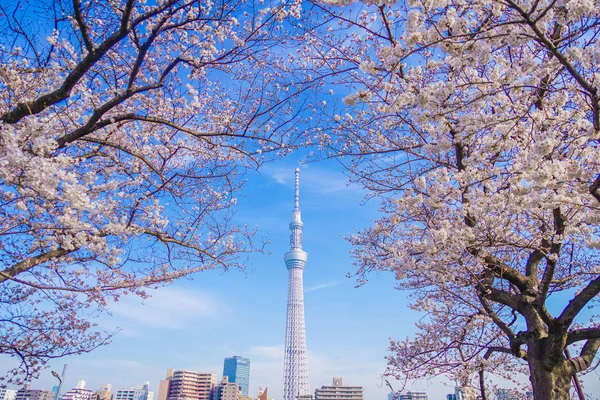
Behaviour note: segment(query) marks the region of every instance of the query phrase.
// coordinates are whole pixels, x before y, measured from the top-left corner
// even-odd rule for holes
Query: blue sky
[[[167,368],[215,372],[220,380],[225,356],[240,355],[251,359],[250,395],[256,396],[259,386],[268,386],[270,397],[280,400],[282,393],[283,358],[287,286],[287,271],[282,257],[289,247],[289,223],[293,206],[294,168],[299,165],[292,156],[267,165],[258,173],[250,173],[242,198],[238,197],[238,222],[259,228],[271,241],[268,255],[255,255],[245,271],[209,271],[196,275],[193,280],[184,279],[154,293],[152,298],[146,301],[128,296],[112,306],[113,314],[98,321],[104,329],[122,328],[112,344],[85,355],[57,360],[51,363],[51,369],[61,371],[63,363],[69,363],[65,388],[73,387],[78,379],[86,379],[88,388],[95,390],[105,383],[111,383],[113,388],[130,387],[148,381],[155,392]],[[385,358],[388,338],[403,339],[414,334],[414,324],[421,316],[406,307],[406,293],[395,290],[392,274],[372,274],[367,285],[355,289],[355,279],[345,277],[354,270],[349,254],[349,244],[341,237],[369,224],[377,217],[378,204],[374,201],[363,204],[364,191],[349,185],[337,162],[329,161],[301,166],[300,204],[304,225],[304,248],[310,256],[304,273],[306,327],[311,390],[330,383],[333,377],[342,377],[346,384],[364,386],[366,400],[384,400],[389,390],[382,384],[380,377],[385,368]],[[445,394],[453,392],[451,382],[423,381],[407,389],[427,391],[430,400],[445,399]],[[48,389],[57,382],[47,369],[32,387]],[[599,373],[595,372],[587,376],[587,393],[600,393]],[[0,357],[0,367],[6,367],[8,360]]]

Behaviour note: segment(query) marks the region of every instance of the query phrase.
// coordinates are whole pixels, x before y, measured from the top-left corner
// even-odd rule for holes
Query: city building
[[[455,387],[455,400],[477,400],[477,394],[476,389],[470,386],[462,386],[460,387]]]
[[[268,397],[268,387],[265,387],[264,391],[263,389],[262,391],[262,387],[259,387],[258,400],[273,400]]]
[[[17,390],[11,389],[0,389],[0,400],[15,400],[17,392]]]
[[[165,379],[160,381],[158,396],[157,400],[214,400],[217,379],[215,373],[209,373],[168,369],[166,373]]]
[[[228,383],[236,383],[241,387],[242,395],[247,397],[249,394],[250,362],[250,360],[246,358],[238,356],[232,356],[234,357],[224,358],[223,377],[228,376]]]
[[[170,384],[173,374],[173,369],[167,369],[165,379],[160,381],[159,383],[159,387],[157,396],[157,400],[167,400],[169,393]]]
[[[407,391],[409,392],[397,394],[397,397],[394,398],[397,400],[428,400],[427,394],[424,392],[415,392]]]
[[[25,386],[17,391],[15,396],[15,400],[53,400],[53,394],[51,391],[43,390],[31,389],[29,384],[26,384]]]
[[[215,395],[216,400],[241,400],[242,396],[241,387],[237,383],[228,381],[228,376],[224,376],[221,382],[216,389],[216,397]]]
[[[145,382],[144,384],[130,388],[124,388],[117,390],[114,396],[113,400],[154,400],[154,392],[149,391],[149,382]]]
[[[504,389],[497,389],[496,392],[496,400],[517,400],[523,397],[518,395],[516,390]]]
[[[446,399],[449,400],[456,400],[456,394],[447,394]]]
[[[93,400],[112,400],[112,391],[111,393],[112,385],[110,384],[104,384],[100,389],[95,392],[93,396]]]
[[[301,396],[310,395],[308,372],[306,340],[303,294],[303,272],[307,259],[307,254],[302,248],[302,236],[303,226],[299,204],[299,168],[295,169],[295,195],[294,208],[292,214],[292,220],[289,225],[291,231],[290,244],[291,249],[284,254],[284,260],[289,273],[288,284],[288,290],[284,360],[283,400],[296,400]]]
[[[66,392],[61,396],[61,400],[92,400],[93,391],[85,388],[86,380],[80,379],[77,383],[75,387],[71,389]]]
[[[358,386],[344,386],[343,383],[342,378],[333,378],[333,382],[331,386],[323,386],[320,388],[315,390],[314,400],[364,400],[364,391],[362,387]]]

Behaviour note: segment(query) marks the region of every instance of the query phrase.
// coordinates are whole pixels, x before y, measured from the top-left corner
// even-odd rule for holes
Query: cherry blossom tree
[[[232,223],[234,196],[243,183],[244,172],[286,152],[299,143],[301,118],[297,114],[299,95],[311,85],[301,83],[279,55],[286,44],[286,20],[299,16],[299,2],[224,0],[107,0],[23,0],[0,5],[0,260],[0,353],[17,358],[18,364],[1,382],[18,383],[36,376],[49,359],[89,351],[110,341],[111,332],[96,332],[92,319],[107,308],[108,302],[130,292],[146,297],[145,290],[202,270],[217,268],[243,268],[247,252],[260,251],[264,243],[252,229]]]
[[[600,290],[600,151],[600,107],[598,90],[600,51],[600,8],[597,2],[580,0],[425,0],[348,2],[334,0],[313,4],[309,11],[315,24],[306,29],[304,52],[310,69],[323,75],[334,93],[345,93],[344,106],[330,104],[322,109],[330,116],[330,126],[322,128],[320,140],[328,155],[345,162],[353,178],[382,199],[382,218],[371,227],[349,237],[358,269],[359,284],[367,281],[369,271],[392,271],[399,289],[411,291],[412,307],[425,313],[415,337],[391,343],[387,375],[401,380],[446,375],[465,383],[489,370],[508,377],[524,369],[529,375],[536,400],[567,399],[573,375],[596,367],[593,361],[600,346],[600,327],[596,304]],[[575,357],[564,355],[569,348]]]

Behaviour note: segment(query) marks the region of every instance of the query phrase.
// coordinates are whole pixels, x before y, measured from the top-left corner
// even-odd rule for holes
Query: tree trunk
[[[529,359],[530,380],[532,385],[534,398],[536,400],[569,400],[572,375],[572,369],[566,360],[554,365],[551,369],[540,360],[535,360]]]

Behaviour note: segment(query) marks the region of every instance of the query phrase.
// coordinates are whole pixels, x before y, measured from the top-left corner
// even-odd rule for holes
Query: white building
[[[323,386],[319,389],[315,389],[315,400],[364,400],[364,391],[363,387],[357,386],[344,386],[341,378],[333,378],[333,384],[330,386]]]
[[[503,389],[497,389],[496,394],[496,400],[518,400],[519,396],[517,394],[515,390]]]
[[[149,382],[147,382],[142,385],[130,388],[125,388],[117,390],[114,396],[114,400],[154,400],[154,392],[149,391]]]
[[[395,393],[394,399],[397,400],[428,400],[428,395],[424,392],[415,392],[407,391],[409,392],[399,394]]]
[[[9,389],[0,389],[0,400],[15,400],[17,392],[17,390]]]

